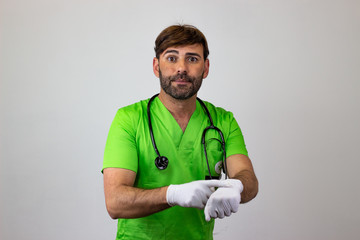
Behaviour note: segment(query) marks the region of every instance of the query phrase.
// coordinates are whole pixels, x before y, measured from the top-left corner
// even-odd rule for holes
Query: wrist
[[[166,201],[169,206],[175,206],[176,204],[174,198],[176,197],[174,197],[176,189],[176,186],[174,185],[169,185],[166,190]]]
[[[241,194],[243,191],[244,187],[241,180],[237,179],[228,179],[226,180],[229,185],[229,187],[237,188]]]

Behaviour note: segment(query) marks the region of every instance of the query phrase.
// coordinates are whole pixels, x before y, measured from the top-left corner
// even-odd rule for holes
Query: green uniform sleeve
[[[103,161],[103,166],[102,170],[106,168],[122,168],[131,170],[137,172],[138,166],[138,157],[136,144],[135,140],[136,128],[136,120],[134,114],[126,109],[122,108],[123,109],[119,109],[111,125],[106,143]]]
[[[248,156],[248,154],[244,140],[244,138],[240,128],[237,122],[233,116],[233,114],[231,114],[230,120],[229,118],[230,124],[229,135],[226,141],[226,150],[227,156],[230,156],[236,154],[242,154]]]

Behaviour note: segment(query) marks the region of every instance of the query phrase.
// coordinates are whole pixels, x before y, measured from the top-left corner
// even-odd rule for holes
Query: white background
[[[159,91],[159,84],[152,72],[153,42],[162,29],[172,24],[183,23],[195,25],[207,36],[210,50],[210,74],[199,93],[200,97],[233,112],[240,125],[260,183],[259,195],[251,202],[241,206],[239,212],[226,219],[217,221],[215,239],[295,240],[310,239],[357,239],[360,235],[359,185],[360,61],[360,2],[353,0],[277,0],[205,1],[185,0],[181,1],[49,0],[2,0],[0,4],[0,112],[1,156],[0,169],[0,240],[24,239],[39,240],[115,239],[116,221],[110,219],[105,209],[101,171],[103,151],[110,124],[118,108],[149,97]]]

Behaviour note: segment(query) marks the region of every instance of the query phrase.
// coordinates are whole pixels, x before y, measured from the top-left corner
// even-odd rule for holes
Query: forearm
[[[244,188],[241,194],[241,203],[245,203],[248,202],[253,199],[257,195],[258,191],[258,182],[256,177],[253,171],[247,170],[243,170],[239,172],[232,178],[239,179],[242,183]]]
[[[117,187],[116,191],[111,191],[106,198],[106,204],[109,214],[113,219],[122,218],[135,218],[144,217],[152,214],[166,209],[170,207],[166,200],[166,195],[167,187],[158,188],[154,189],[143,189],[137,188],[130,186],[123,185]]]

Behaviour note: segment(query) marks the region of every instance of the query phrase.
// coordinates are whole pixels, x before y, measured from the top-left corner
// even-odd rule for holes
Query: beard
[[[196,94],[200,88],[202,83],[203,77],[204,72],[200,75],[196,77],[192,77],[184,73],[171,76],[163,76],[161,71],[159,68],[159,76],[161,88],[169,95],[175,99],[180,100],[185,100],[190,98]],[[190,86],[186,85],[178,86],[173,86],[171,83],[179,79],[180,79],[185,82],[191,83]]]

